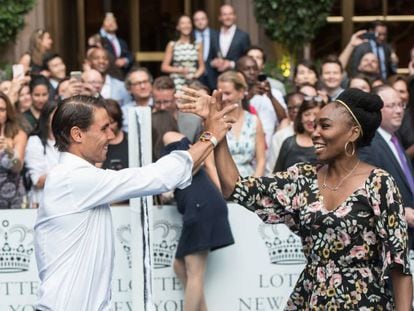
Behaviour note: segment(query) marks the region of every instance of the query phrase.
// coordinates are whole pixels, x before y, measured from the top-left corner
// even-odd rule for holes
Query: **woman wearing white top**
[[[57,164],[59,156],[59,151],[54,147],[55,141],[51,128],[51,122],[54,113],[57,107],[56,103],[51,101],[46,104],[42,110],[39,120],[38,126],[33,135],[29,137],[26,149],[25,163],[30,176],[30,178],[33,184],[30,193],[30,208],[37,208],[42,200],[43,190],[47,174],[51,168]]]

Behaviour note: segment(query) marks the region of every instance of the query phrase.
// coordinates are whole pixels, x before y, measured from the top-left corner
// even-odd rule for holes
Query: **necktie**
[[[391,141],[394,145],[397,151],[401,164],[403,172],[410,187],[412,193],[414,194],[414,179],[410,169],[408,165],[404,150],[403,149],[399,142],[397,137],[394,134],[391,139]]]

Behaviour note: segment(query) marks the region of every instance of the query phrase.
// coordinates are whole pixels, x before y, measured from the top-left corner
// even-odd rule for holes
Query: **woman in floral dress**
[[[318,114],[315,131],[312,136],[318,160],[323,164],[314,165],[302,163],[293,166],[284,172],[279,172],[270,177],[240,177],[229,153],[225,138],[215,149],[215,159],[224,195],[253,211],[266,223],[283,223],[301,237],[307,263],[289,299],[285,310],[411,310],[413,291],[408,259],[407,238],[407,229],[399,192],[392,177],[385,171],[361,162],[357,156],[357,149],[370,143],[381,121],[381,110],[383,103],[379,97],[356,89],[348,89],[339,96],[338,100],[327,105]],[[194,100],[179,105],[183,111],[193,112],[205,117],[209,100],[187,91]]]

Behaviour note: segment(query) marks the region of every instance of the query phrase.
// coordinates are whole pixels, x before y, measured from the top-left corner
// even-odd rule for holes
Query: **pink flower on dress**
[[[308,210],[313,213],[314,213],[321,210],[322,208],[322,203],[319,201],[315,201],[308,205]]]
[[[373,231],[368,231],[364,233],[363,236],[364,241],[369,245],[374,245],[377,241],[376,236]]]
[[[365,256],[366,252],[365,248],[362,246],[355,246],[351,249],[350,253],[351,257],[358,258],[356,259],[361,259]]]
[[[325,277],[325,273],[324,268],[320,267],[318,267],[317,270],[317,278],[318,282],[324,282],[326,281]]]
[[[372,277],[372,271],[370,269],[366,268],[360,268],[359,271],[361,275],[363,278],[367,278],[371,279]]]
[[[336,216],[341,218],[345,216],[350,213],[352,209],[351,206],[347,205],[342,205],[342,206],[338,208],[335,212],[335,214]]]
[[[336,273],[334,274],[333,274],[330,280],[330,286],[333,287],[337,287],[341,285],[342,283],[342,276],[340,274]]]
[[[286,195],[284,191],[278,190],[277,193],[276,197],[278,201],[279,201],[281,205],[285,206],[290,204],[290,198]]]
[[[381,212],[380,211],[379,202],[377,201],[376,200],[372,206],[373,211],[375,216],[380,216]]]
[[[342,241],[345,246],[349,245],[351,241],[350,237],[347,233],[342,231],[342,232],[339,233],[339,237],[340,241]]]
[[[264,207],[264,208],[268,208],[274,206],[274,203],[272,199],[268,197],[267,198],[266,196],[262,198],[260,202],[260,205]]]

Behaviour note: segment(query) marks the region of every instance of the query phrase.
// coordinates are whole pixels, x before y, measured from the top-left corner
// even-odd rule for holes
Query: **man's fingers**
[[[185,92],[183,93],[187,93],[191,95],[199,95],[198,91],[194,89],[184,86],[183,86],[180,91]]]
[[[197,100],[197,98],[196,97],[187,95],[183,93],[177,93],[176,95],[175,93],[175,98],[181,100],[183,100],[189,102],[196,102]]]
[[[215,109],[217,111],[221,111],[223,107],[222,102],[222,94],[221,90],[214,90],[212,97],[212,105]]]
[[[219,114],[219,118],[224,117],[224,115],[226,115],[230,112],[237,108],[238,106],[238,104],[234,104],[227,106],[222,109]],[[226,122],[228,117],[229,116],[226,116]]]

